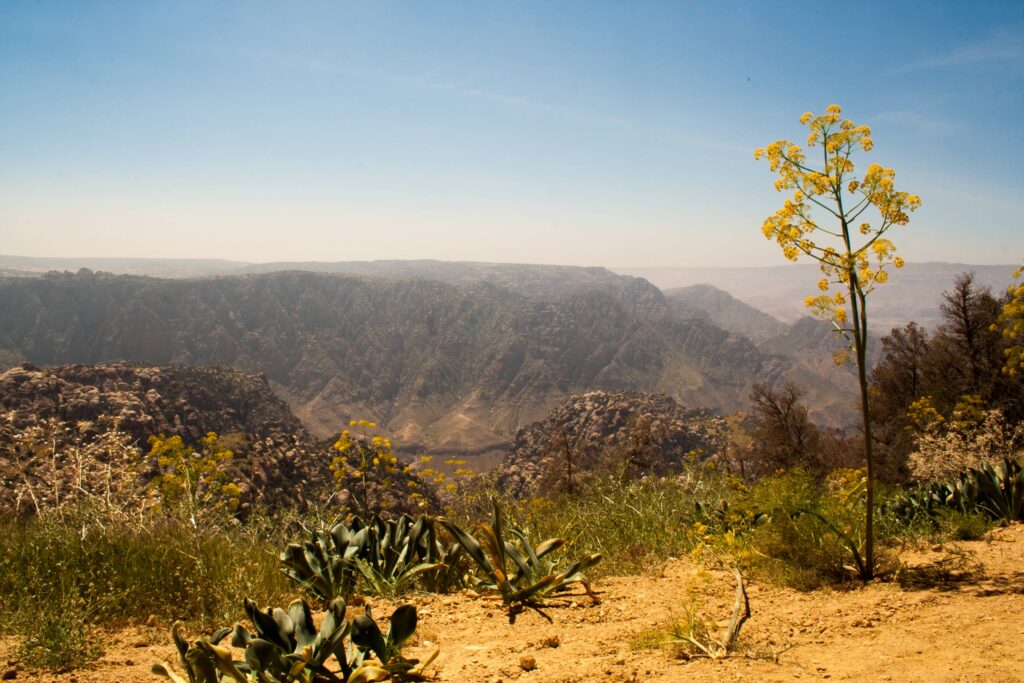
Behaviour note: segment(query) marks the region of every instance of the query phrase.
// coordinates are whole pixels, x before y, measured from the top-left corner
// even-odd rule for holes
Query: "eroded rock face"
[[[67,422],[96,421],[102,415],[118,420],[120,428],[144,442],[152,434],[178,435],[187,441],[196,441],[211,430],[220,434],[240,433],[250,437],[263,438],[278,432],[286,432],[309,440],[301,424],[282,400],[275,395],[265,377],[220,367],[148,366],[126,363],[102,365],[72,365],[44,368],[23,364],[0,373],[0,407],[24,416],[55,417]]]
[[[644,280],[615,276],[605,271],[518,266],[475,275],[474,268],[437,266],[450,275],[442,281],[433,267],[396,273],[396,279],[295,271],[197,280],[173,280],[94,273],[52,274],[38,278],[0,278],[0,359],[21,358],[42,365],[131,361],[152,365],[225,365],[250,373],[264,373],[312,433],[325,438],[355,417],[379,422],[407,448],[469,452],[504,448],[515,430],[541,418],[572,394],[595,389],[610,391],[634,390],[670,394],[688,403],[730,412],[745,405],[751,379],[760,376],[762,357],[752,342],[699,319],[679,319],[666,305],[660,291]]]
[[[112,457],[103,448],[89,447],[111,430],[126,434],[121,450],[132,449],[135,456],[119,456],[120,466],[134,469],[131,477],[119,476],[117,486],[141,488],[156,472],[156,465],[145,460],[150,435],[178,436],[195,448],[209,431],[218,433],[221,445],[234,452],[229,467],[231,479],[241,488],[242,513],[256,505],[272,508],[305,505],[332,497],[335,503],[344,504],[348,492],[332,490],[330,441],[315,440],[273,390],[265,377],[222,367],[149,366],[127,363],[72,365],[45,368],[24,364],[0,372],[0,412],[5,420],[0,433],[0,478],[5,486],[3,506],[31,513],[31,506],[52,507],[64,487],[73,492],[75,479],[67,470],[84,467],[80,461],[85,453],[87,471],[97,470],[94,460]],[[383,491],[376,499],[384,501],[391,511],[416,511],[402,495],[387,497]],[[49,457],[37,452],[42,447],[25,445],[47,441],[54,444]],[[403,472],[401,486],[389,486],[387,490],[403,490],[410,475]]]
[[[706,459],[718,451],[722,442],[722,420],[711,417],[706,411],[685,408],[670,397],[638,392],[613,392],[593,391],[571,397],[547,417],[520,430],[503,462],[498,479],[499,487],[513,496],[522,497],[540,495],[581,486],[591,477],[603,474],[630,478],[676,471],[690,458]]]

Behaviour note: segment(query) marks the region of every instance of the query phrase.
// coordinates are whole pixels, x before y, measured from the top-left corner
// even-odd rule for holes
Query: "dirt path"
[[[906,555],[903,582],[876,583],[861,589],[804,593],[753,583],[749,588],[752,616],[744,627],[741,642],[748,655],[767,658],[736,657],[717,661],[680,659],[670,648],[638,649],[635,644],[639,634],[649,634],[685,615],[688,588],[694,588],[703,613],[725,620],[729,616],[735,586],[728,572],[702,572],[686,560],[672,561],[656,576],[613,578],[600,581],[601,604],[593,605],[584,595],[560,602],[548,611],[553,624],[534,613],[523,613],[511,626],[498,603],[464,596],[418,596],[411,600],[421,611],[418,643],[407,654],[423,657],[439,647],[441,652],[435,663],[436,681],[560,683],[595,681],[724,681],[845,680],[876,681],[1024,681],[1024,524],[994,531],[986,541],[970,542]],[[148,671],[152,662],[175,657],[164,629],[132,629],[110,635],[106,655],[89,669],[58,675],[18,671],[17,680],[95,683],[102,681],[157,681]],[[390,614],[391,605],[373,601],[377,618]]]

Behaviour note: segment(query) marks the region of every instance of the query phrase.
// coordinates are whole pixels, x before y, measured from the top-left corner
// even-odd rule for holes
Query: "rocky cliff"
[[[571,397],[544,419],[533,423],[518,431],[499,471],[498,486],[510,495],[524,497],[577,488],[596,475],[632,478],[678,471],[688,458],[705,459],[718,451],[723,442],[722,422],[703,410],[686,408],[668,396],[631,392],[613,392],[593,391]]]
[[[0,507],[28,511],[55,506],[60,499],[80,495],[82,472],[89,482],[105,476],[116,484],[114,494],[129,501],[158,469],[146,456],[152,435],[177,436],[196,449],[207,432],[217,432],[220,444],[234,453],[226,467],[230,479],[240,487],[243,514],[251,505],[302,507],[311,502],[323,502],[333,494],[330,444],[313,438],[263,377],[224,367],[148,366],[126,363],[77,365],[42,368],[27,364],[0,371],[0,479],[3,483]],[[413,510],[407,497],[396,497],[393,491],[405,491],[414,475],[401,471],[393,477],[400,486],[387,485],[374,497],[388,510]],[[416,481],[428,504],[435,500],[425,485]],[[335,503],[345,503],[346,492],[335,493]]]
[[[462,278],[459,284],[419,279],[385,279],[307,272],[287,272],[196,280],[167,280],[86,272],[0,280],[0,353],[39,364],[98,363],[125,360],[154,364],[227,365],[249,373],[263,374],[316,436],[333,434],[350,418],[367,417],[382,424],[406,447],[466,453],[502,448],[519,427],[541,418],[570,395],[593,389],[662,392],[699,406],[731,411],[745,405],[750,384],[762,373],[764,360],[752,342],[701,319],[682,320],[669,310],[659,290],[642,280],[615,276],[599,269],[559,269],[518,275],[499,268],[500,277]],[[517,287],[496,285],[495,279],[524,283]]]

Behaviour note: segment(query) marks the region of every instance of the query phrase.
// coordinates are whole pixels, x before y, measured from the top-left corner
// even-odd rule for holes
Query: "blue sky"
[[[754,163],[752,150],[780,137],[803,140],[799,114],[838,102],[855,122],[871,125],[876,149],[862,158],[896,168],[898,187],[921,195],[925,205],[892,238],[907,261],[1020,262],[1024,253],[1024,2],[818,3],[740,2],[692,3],[497,3],[19,2],[0,3],[0,253],[25,255],[213,257],[260,261],[425,258],[618,266],[769,265],[784,263],[778,249],[760,236],[761,221],[781,203],[765,163]]]

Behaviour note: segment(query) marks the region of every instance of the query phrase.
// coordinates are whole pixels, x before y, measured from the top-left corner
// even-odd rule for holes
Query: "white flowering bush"
[[[934,483],[952,480],[963,472],[987,464],[994,465],[1006,458],[1012,459],[1021,455],[1024,447],[1024,424],[1010,425],[999,410],[987,410],[980,421],[953,421],[947,424],[941,423],[925,431],[917,438],[915,451],[909,456],[908,465],[913,480],[922,483]]]

